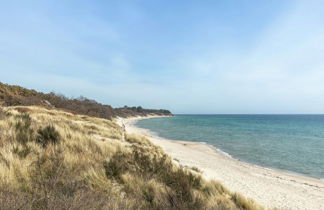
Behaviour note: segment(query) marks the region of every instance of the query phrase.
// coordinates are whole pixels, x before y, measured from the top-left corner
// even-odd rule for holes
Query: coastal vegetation
[[[123,129],[112,120],[77,114],[58,109],[35,106],[13,106],[11,107],[0,107],[0,197],[1,209],[248,209],[253,210],[262,208],[250,200],[241,195],[231,192],[215,181],[208,181],[202,178],[197,169],[191,170],[180,165],[169,157],[158,147],[154,145],[144,137],[127,134],[123,137]]]
[[[77,98],[68,98],[61,94],[57,94],[53,92],[47,94],[24,88],[19,86],[11,85],[4,84],[0,82],[0,105],[7,106],[32,106],[30,105],[40,106],[48,108],[56,108],[64,110],[72,113],[85,115],[107,119],[111,119],[118,116],[122,117],[139,116],[146,116],[151,114],[158,115],[172,115],[171,111],[160,109],[145,109],[140,106],[135,107],[131,107],[125,106],[121,108],[113,108],[109,105],[105,105],[92,100],[81,96]]]

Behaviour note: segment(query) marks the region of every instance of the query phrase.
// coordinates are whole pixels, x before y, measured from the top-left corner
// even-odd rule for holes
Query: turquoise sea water
[[[148,129],[154,132],[161,137],[170,139],[191,141],[198,142],[205,142],[222,150],[237,159],[265,167],[274,168],[306,175],[319,178],[324,178],[324,115],[176,115],[178,116],[167,118],[156,118],[141,120],[136,123],[136,126]]]

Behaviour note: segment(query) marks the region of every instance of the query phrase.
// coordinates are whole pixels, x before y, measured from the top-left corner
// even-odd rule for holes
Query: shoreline
[[[215,152],[219,153],[219,154],[231,159],[238,161],[242,163],[250,165],[253,167],[261,168],[261,169],[277,171],[277,172],[286,174],[287,175],[294,176],[305,179],[310,179],[314,181],[318,181],[323,183],[324,185],[324,178],[315,177],[300,173],[292,171],[274,168],[268,167],[263,166],[246,161],[239,159],[234,157],[228,153],[220,149],[215,146],[211,145],[206,142],[196,142],[198,143],[205,144],[215,150]],[[176,140],[170,140],[173,141],[178,141]],[[136,127],[135,125],[132,126]],[[141,129],[143,128],[138,128]]]
[[[150,136],[164,140],[178,142],[188,142],[200,144],[210,147],[212,149],[217,153],[227,158],[246,164],[250,165],[253,167],[255,167],[267,170],[271,170],[286,174],[287,175],[295,176],[300,178],[309,179],[316,181],[323,182],[324,185],[324,178],[320,178],[311,176],[304,174],[292,171],[279,169],[275,168],[267,167],[252,163],[239,159],[234,157],[228,153],[206,142],[197,142],[182,140],[166,139],[162,137],[161,137],[156,133],[148,129],[142,128],[136,126],[137,121],[147,119],[154,118],[167,117],[171,117],[169,116],[147,116],[149,117],[124,118],[122,119],[129,121],[129,125],[139,130],[142,130],[150,134]]]
[[[220,150],[213,146],[203,142],[196,142],[172,140],[162,138],[147,129],[139,128],[134,125],[138,120],[156,117],[166,117],[164,116],[150,116],[146,117],[120,118],[116,120],[118,124],[124,123],[127,132],[144,136],[152,142],[163,149],[167,154],[184,166],[199,168],[202,172],[202,176],[207,179],[212,179],[221,182],[227,188],[232,191],[238,192],[247,197],[251,198],[266,208],[273,208],[277,207],[283,209],[324,209],[324,182],[319,179],[302,175],[265,167],[242,161],[226,155]]]

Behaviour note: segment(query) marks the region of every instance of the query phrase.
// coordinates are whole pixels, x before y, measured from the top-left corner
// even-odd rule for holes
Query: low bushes
[[[34,132],[35,131],[31,128],[32,120],[29,114],[22,114],[17,116],[18,121],[17,121],[15,125],[16,133],[16,139],[20,144],[25,145],[29,142],[34,141],[36,142],[43,147],[45,147],[49,144],[55,144],[59,143],[60,139],[60,134],[56,130],[54,126],[50,125],[43,127],[45,128],[40,128],[37,130],[37,134],[35,137]]]
[[[42,106],[50,109],[57,108],[68,111],[72,113],[107,119],[111,119],[118,116],[122,117],[137,116],[144,116],[152,114],[161,115],[172,115],[170,111],[164,110],[145,109],[141,107],[133,107],[113,108],[109,105],[99,103],[94,100],[86,98],[81,96],[77,98],[68,98],[61,94],[53,93],[49,93],[47,94],[24,88],[19,86],[4,84],[0,82],[0,103],[4,106]],[[28,110],[20,107],[20,112],[28,112]]]
[[[42,147],[46,147],[49,144],[55,144],[59,143],[60,139],[60,135],[52,125],[50,125],[43,128],[38,129],[37,134],[38,134],[35,140],[36,140],[37,144],[38,142]]]

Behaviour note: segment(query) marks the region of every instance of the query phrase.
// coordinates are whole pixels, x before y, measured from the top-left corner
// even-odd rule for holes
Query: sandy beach
[[[170,140],[161,138],[147,130],[136,127],[134,124],[137,120],[144,118],[138,117],[137,118],[119,119],[116,121],[120,124],[124,124],[127,132],[142,135],[146,137],[155,144],[159,146],[176,161],[178,161],[181,165],[191,167],[197,167],[202,171],[202,175],[207,179],[217,180],[230,190],[238,192],[254,200],[268,209],[274,208],[287,209],[302,209],[317,210],[324,209],[324,182],[318,179],[286,173],[281,171],[261,167],[237,160],[220,153],[215,148],[203,143]]]

